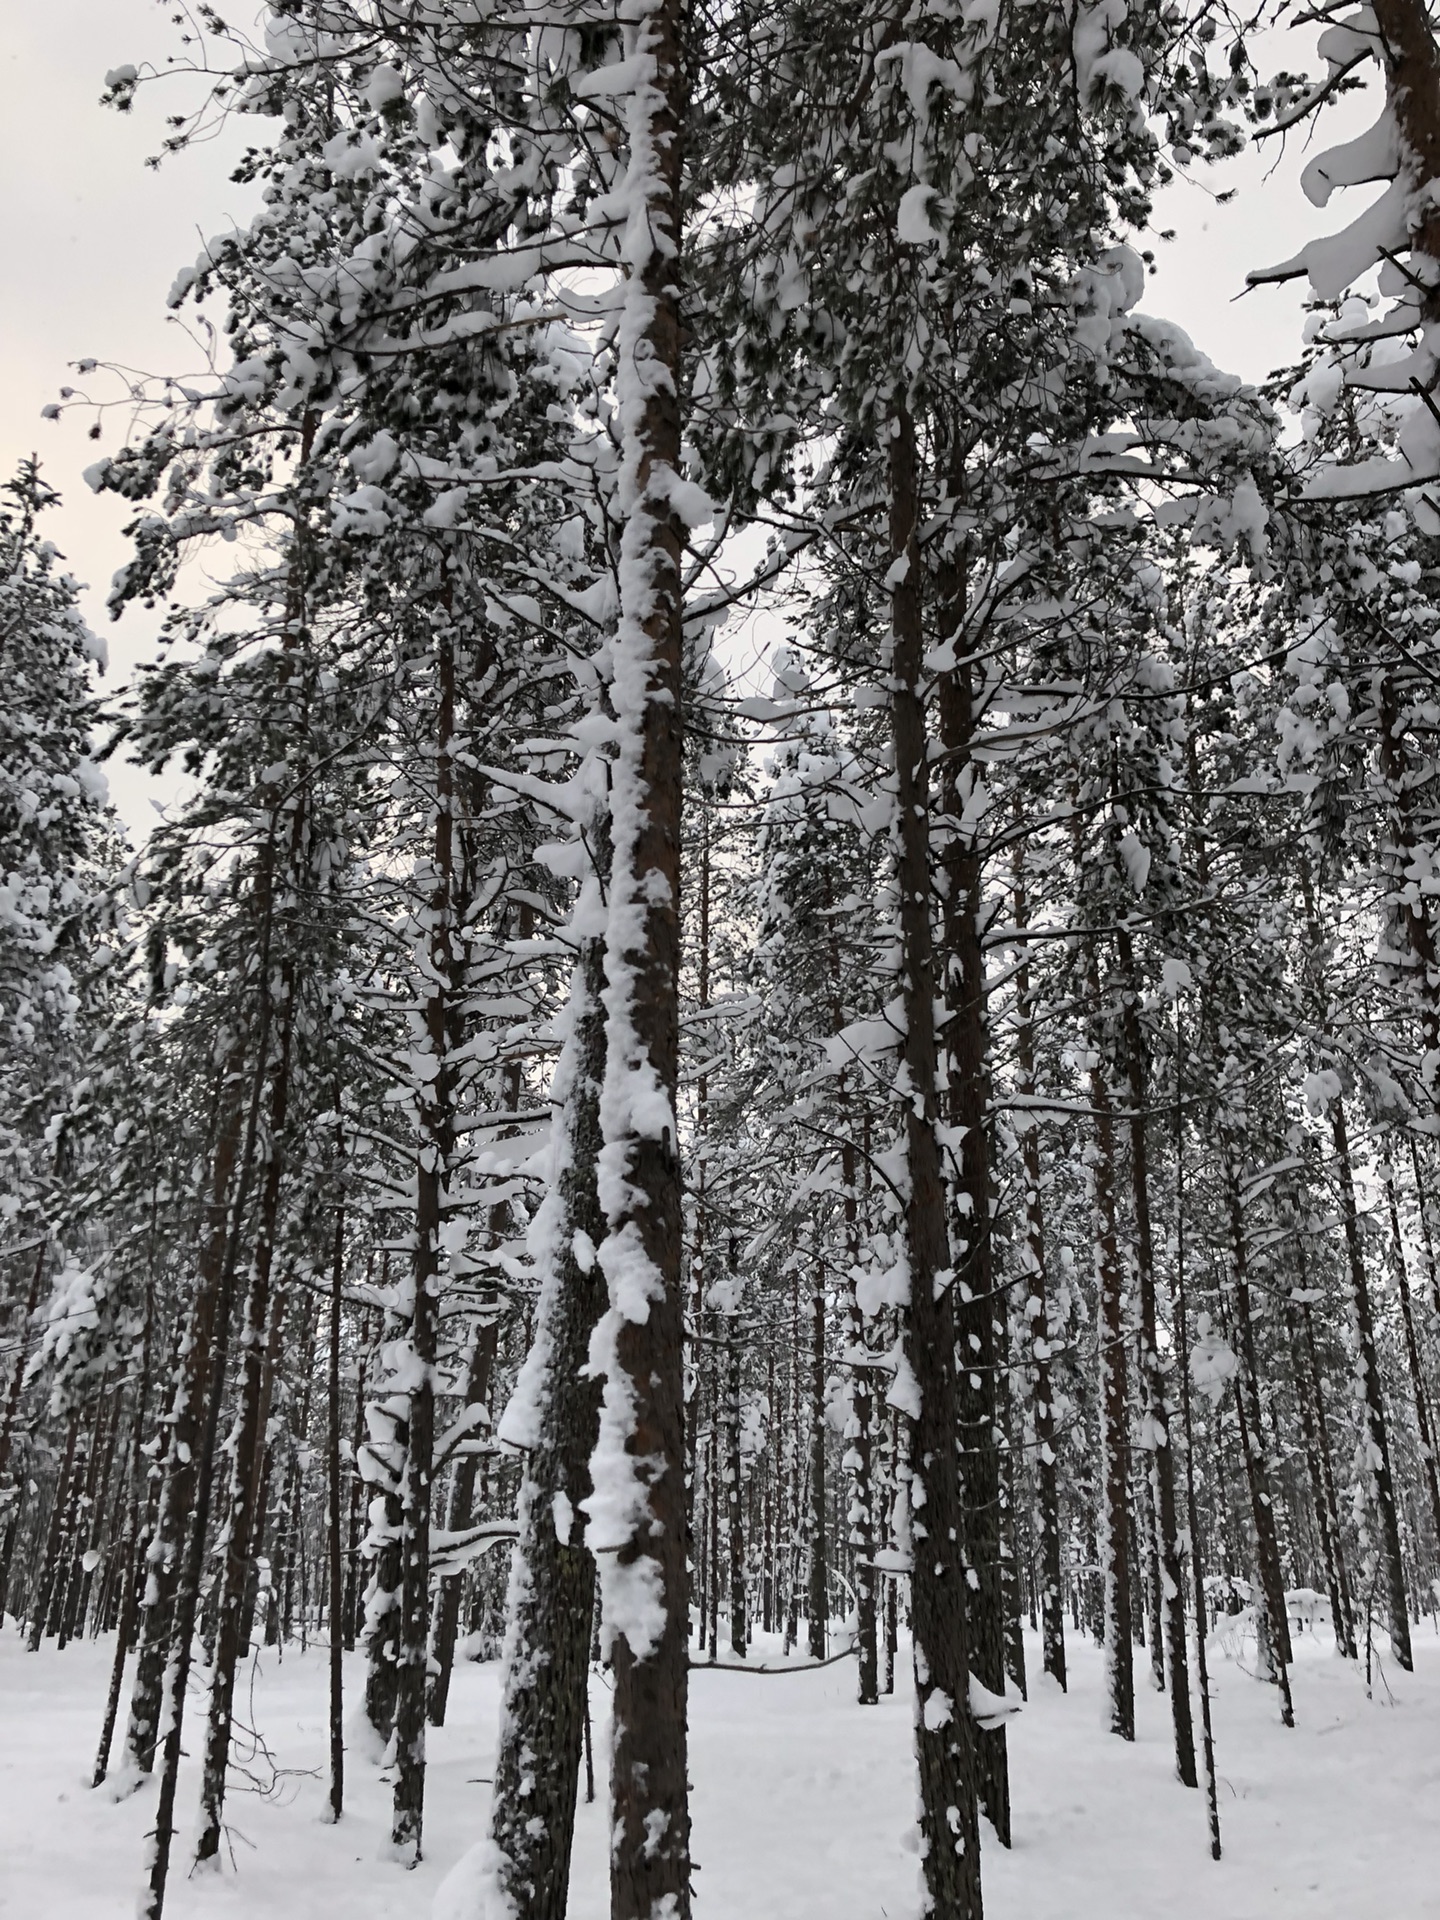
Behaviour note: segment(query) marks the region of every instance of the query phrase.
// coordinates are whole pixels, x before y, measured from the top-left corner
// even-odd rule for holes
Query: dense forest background
[[[54,404],[111,443],[84,479],[134,512],[109,604],[160,622],[159,657],[111,695],[62,556],[53,475],[25,462],[0,507],[0,1302],[0,1608],[30,1647],[114,1635],[95,1779],[156,1780],[145,1913],[163,1910],[185,1733],[202,1759],[199,1859],[221,1852],[239,1680],[255,1645],[329,1648],[332,1817],[345,1805],[344,1652],[364,1653],[363,1728],[393,1780],[393,1847],[422,1851],[427,1725],[443,1725],[456,1660],[502,1660],[504,1707],[476,1913],[563,1913],[580,1776],[609,1760],[612,1913],[679,1920],[691,1905],[685,1695],[693,1663],[853,1660],[861,1708],[914,1673],[921,1865],[931,1911],[979,1915],[981,1848],[1011,1842],[1006,1723],[1040,1666],[1062,1688],[1076,1635],[1103,1645],[1110,1731],[1134,1739],[1136,1686],[1167,1694],[1179,1782],[1203,1790],[1220,1852],[1206,1633],[1237,1619],[1288,1726],[1293,1635],[1319,1613],[1375,1685],[1437,1603],[1437,867],[1440,51],[1421,0],[1308,9],[1315,73],[1259,71],[1251,43],[1292,11],[1037,1],[818,9],[765,0],[474,5],[292,0],[245,34],[206,7],[176,16],[178,57],[202,104],[170,120],[169,149],[253,128],[237,177],[261,208],[180,272],[168,296],[193,358],[155,374],[84,362]],[[1308,162],[1306,193],[1377,183],[1369,210],[1255,280],[1307,280],[1297,364],[1249,386],[1146,307],[1149,209],[1176,169],[1310,130],[1363,89],[1374,128]],[[138,850],[110,811],[104,768],[127,762],[180,785]],[[590,1664],[614,1686],[610,1754],[592,1752]],[[118,67],[105,98],[126,113],[151,72]]]

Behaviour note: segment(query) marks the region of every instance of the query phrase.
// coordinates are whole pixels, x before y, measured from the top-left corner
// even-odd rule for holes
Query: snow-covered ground
[[[1071,1694],[1040,1686],[1011,1732],[1015,1848],[1008,1856],[992,1843],[986,1854],[987,1913],[1000,1920],[1322,1920],[1440,1920],[1440,1640],[1422,1628],[1414,1677],[1389,1670],[1372,1704],[1356,1671],[1306,1635],[1295,1672],[1296,1732],[1277,1724],[1273,1694],[1217,1655],[1215,1711],[1225,1860],[1209,1860],[1203,1798],[1173,1782],[1165,1702],[1148,1691],[1139,1701],[1139,1738],[1131,1748],[1104,1733],[1096,1650],[1071,1642]],[[907,1695],[862,1713],[852,1702],[849,1663],[781,1678],[697,1671],[691,1685],[697,1911],[716,1920],[895,1920],[915,1913],[917,1881]],[[462,1666],[451,1692],[451,1725],[432,1737],[425,1862],[411,1873],[387,1859],[388,1785],[352,1751],[345,1821],[323,1825],[325,1653],[266,1659],[254,1685],[253,1712],[280,1773],[269,1795],[231,1792],[232,1852],[221,1873],[185,1879],[183,1846],[167,1912],[177,1920],[428,1920],[443,1879],[484,1828],[497,1699],[496,1668]],[[104,1643],[27,1655],[11,1622],[0,1635],[0,1913],[8,1920],[110,1920],[133,1912],[143,1832],[153,1814],[153,1787],[122,1803],[87,1788],[110,1655]],[[600,1920],[606,1908],[601,1805],[580,1806],[572,1916]],[[183,1820],[194,1819],[194,1777],[182,1781]],[[595,1714],[603,1716],[605,1691],[595,1682]]]

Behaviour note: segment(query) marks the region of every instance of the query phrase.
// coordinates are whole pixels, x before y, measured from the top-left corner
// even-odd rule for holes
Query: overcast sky
[[[99,444],[86,438],[93,417],[74,412],[59,424],[42,421],[41,410],[73,376],[70,364],[87,356],[145,371],[189,367],[195,359],[163,304],[177,268],[193,261],[203,240],[249,218],[253,197],[227,180],[247,130],[238,128],[153,170],[143,164],[163,138],[163,117],[196,99],[192,82],[176,79],[143,91],[132,115],[122,116],[97,104],[107,70],[125,63],[162,66],[179,48],[165,0],[55,0],[24,7],[13,2],[5,8],[0,169],[0,469],[37,450],[65,501],[47,529],[88,589],[84,610],[110,647],[112,685],[153,650],[155,621],[137,609],[111,624],[103,606],[106,584],[126,556],[124,503],[90,494],[79,475],[121,437],[123,414],[107,415]],[[1247,269],[1290,256],[1308,237],[1335,228],[1338,212],[1310,208],[1297,184],[1306,152],[1294,142],[1287,153],[1248,154],[1213,176],[1176,184],[1163,198],[1154,226],[1178,230],[1174,242],[1152,241],[1160,264],[1146,306],[1180,323],[1215,361],[1250,380],[1298,356],[1301,295],[1296,286],[1241,295]],[[155,792],[141,778],[112,766],[111,790],[133,834],[143,834],[154,817]],[[1349,102],[1325,137],[1344,137],[1365,123],[1367,108]],[[1280,43],[1273,64],[1301,65],[1306,49]],[[1238,187],[1231,205],[1216,206],[1212,193]],[[83,384],[99,393],[116,390],[97,376]]]

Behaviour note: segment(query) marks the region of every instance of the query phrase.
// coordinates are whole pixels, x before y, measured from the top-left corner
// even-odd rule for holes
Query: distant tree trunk
[[[364,1531],[363,1497],[365,1482],[359,1469],[364,1439],[367,1398],[366,1385],[372,1339],[368,1310],[362,1317],[359,1352],[357,1357],[349,1493],[349,1518],[345,1600],[346,1650],[352,1651],[361,1635],[363,1624],[363,1592],[360,1580]]]
[[[737,1658],[745,1658],[748,1642],[745,1550],[742,1499],[741,1413],[742,1353],[738,1324],[738,1312],[732,1311],[726,1316],[725,1481],[730,1582],[730,1648]],[[738,1253],[732,1239],[730,1254],[733,1280]]]
[[[1226,1149],[1224,1171],[1232,1241],[1234,1326],[1229,1328],[1239,1363],[1233,1384],[1238,1426],[1255,1538],[1265,1636],[1281,1698],[1281,1722],[1290,1728],[1294,1723],[1288,1671],[1292,1658],[1270,1473],[1268,1468],[1248,1274],[1248,1261],[1238,1175],[1231,1152]]]
[[[78,1408],[71,1414],[66,1430],[66,1440],[53,1492],[43,1553],[29,1597],[28,1652],[38,1652],[50,1613],[59,1575],[61,1548],[79,1477],[75,1460],[81,1427],[81,1416]]]
[[[233,1713],[234,1691],[245,1603],[255,1545],[254,1527],[263,1453],[262,1411],[272,1271],[284,1174],[283,1138],[288,1109],[295,973],[292,962],[281,969],[281,1031],[270,1086],[269,1138],[241,1336],[239,1405],[231,1438],[228,1525],[224,1528],[219,1587],[217,1625],[203,1763],[200,1830],[195,1856],[198,1862],[219,1854]]]
[[[1131,1570],[1129,1557],[1127,1336],[1122,1305],[1123,1284],[1116,1217],[1116,1158],[1112,1101],[1102,1050],[1096,1045],[1090,1075],[1090,1097],[1095,1116],[1094,1206],[1097,1218],[1098,1368],[1103,1497],[1099,1508],[1106,1686],[1110,1731],[1129,1741],[1135,1738],[1133,1663],[1131,1636]],[[1098,970],[1091,964],[1090,991],[1098,1003]]]
[[[1407,1597],[1382,1386],[1379,1369],[1372,1310],[1361,1242],[1343,1098],[1336,1096],[1329,1109],[1340,1187],[1342,1212],[1352,1288],[1352,1300],[1363,1385],[1367,1438],[1367,1474],[1372,1508],[1378,1520],[1383,1569],[1388,1591],[1391,1646],[1398,1664],[1407,1671],[1413,1667]]]
[[[1050,1356],[1053,1345],[1047,1300],[1047,1270],[1038,1121],[1022,1117],[1021,1147],[1026,1187],[1026,1232],[1022,1255],[1028,1277],[1028,1290],[1022,1313],[1029,1324],[1026,1357],[1033,1382],[1031,1402],[1036,1444],[1035,1472],[1040,1525],[1042,1665],[1045,1670],[1065,1689],[1064,1600],[1057,1453]],[[1022,1099],[1036,1097],[1037,1088],[1034,1045],[1034,1013],[1028,955],[1016,971],[1016,1024],[1017,1090]],[[1022,842],[1017,840],[1014,858],[1014,911],[1016,926],[1023,932],[1028,923]]]
[[[812,1270],[810,1337],[809,1424],[809,1503],[807,1529],[808,1569],[807,1615],[808,1625],[808,1650],[812,1660],[826,1657],[828,1614],[828,1553],[825,1496],[826,1295],[824,1265],[817,1249]]]
[[[243,1113],[240,1080],[244,1053],[237,1046],[222,1069],[217,1130],[211,1158],[209,1190],[202,1227],[197,1275],[186,1335],[179,1350],[173,1380],[166,1461],[155,1528],[145,1555],[148,1571],[141,1602],[141,1635],[125,1745],[127,1764],[146,1774],[153,1769],[166,1661],[170,1648],[186,1533],[196,1504],[204,1400],[210,1386],[211,1358],[226,1262],[230,1191],[240,1147]]]
[[[785,1621],[783,1648],[786,1657],[797,1642],[799,1591],[798,1568],[802,1530],[802,1487],[804,1479],[801,1416],[801,1352],[798,1272],[791,1271],[791,1361],[787,1431],[789,1505],[785,1509],[789,1535],[788,1563],[786,1570]]]
[[[874,1388],[864,1322],[856,1292],[859,1248],[859,1232],[856,1153],[848,1139],[842,1149],[843,1203],[850,1282],[846,1298],[846,1336],[849,1371],[849,1407],[846,1461],[850,1490],[848,1537],[855,1563],[858,1668],[857,1685],[859,1705],[878,1704],[877,1598],[874,1445]],[[839,1090],[842,1108],[845,1102],[845,1077],[841,1073]]]
[[[1195,1667],[1201,1707],[1202,1755],[1211,1855],[1218,1862],[1222,1852],[1206,1640],[1205,1568],[1195,1474],[1195,1445],[1191,1399],[1191,1373],[1185,1257],[1186,1253],[1183,1025],[1177,1000],[1176,1015],[1174,1142],[1175,1190],[1175,1259],[1172,1269],[1172,1323],[1183,1426],[1186,1500],[1195,1631]]]
[[[166,1895],[185,1708],[192,1657],[195,1623],[206,1556],[220,1414],[225,1389],[227,1352],[241,1231],[245,1217],[270,1035],[269,952],[274,847],[270,847],[264,871],[263,937],[257,957],[257,978],[262,984],[253,1076],[232,1214],[226,1232],[221,1214],[223,1248],[213,1303],[213,1356],[200,1377],[200,1394],[204,1402],[197,1457],[193,1463],[195,1501],[178,1559],[170,1658],[165,1677],[164,1736],[153,1848],[150,1853],[148,1890],[141,1907],[141,1920],[161,1920]],[[179,1447],[178,1405],[172,1431],[172,1446]],[[192,1322],[190,1339],[198,1339]]]
[[[16,1362],[8,1385],[3,1412],[0,1416],[0,1519],[5,1523],[0,1538],[0,1627],[3,1623],[7,1605],[10,1568],[22,1495],[20,1486],[7,1487],[10,1460],[25,1380],[27,1358],[26,1347],[39,1298],[49,1247],[49,1235],[41,1235],[16,1335]]]
[[[1147,1507],[1158,1565],[1164,1645],[1163,1656],[1152,1643],[1152,1652],[1162,1684],[1168,1675],[1177,1772],[1185,1787],[1198,1786],[1191,1707],[1185,1607],[1176,1502],[1174,1450],[1170,1443],[1170,1413],[1160,1352],[1149,1190],[1149,1078],[1137,1000],[1136,975],[1129,933],[1122,930],[1117,941],[1124,980],[1122,1018],[1130,1096],[1130,1159],[1140,1301],[1140,1382],[1146,1429],[1140,1460],[1146,1483]]]
[[[776,1416],[776,1347],[773,1340],[766,1340],[764,1355],[766,1394],[766,1439],[762,1461],[762,1493],[760,1497],[760,1529],[764,1538],[760,1555],[760,1623],[766,1634],[774,1634],[776,1627],[776,1502],[780,1469],[779,1422]]]
[[[149,1518],[145,1451],[145,1424],[148,1417],[155,1307],[152,1276],[146,1288],[140,1374],[136,1390],[128,1472],[126,1476],[127,1495],[124,1533],[119,1552],[120,1605],[115,1648],[104,1718],[91,1785],[98,1788],[107,1776],[127,1657],[133,1640],[139,1601],[138,1582]]]
[[[441,1577],[434,1606],[431,1638],[433,1663],[428,1706],[430,1725],[444,1726],[457,1641],[463,1576],[458,1573]],[[493,1370],[498,1347],[499,1321],[493,1316],[476,1327],[471,1353],[463,1403],[466,1409],[490,1405]],[[471,1430],[457,1459],[452,1480],[445,1523],[447,1531],[458,1532],[472,1524],[478,1457],[469,1450]],[[486,1419],[486,1434],[493,1432],[493,1423]]]
[[[1323,1462],[1329,1445],[1323,1431],[1323,1412],[1317,1382],[1313,1380],[1309,1354],[1293,1300],[1287,1299],[1284,1305],[1318,1538],[1321,1546],[1337,1651],[1346,1657],[1356,1657],[1353,1620],[1339,1528],[1339,1520]]]
[[[341,1497],[341,1349],[345,1238],[345,1213],[343,1198],[335,1207],[327,1361],[327,1506],[326,1519],[328,1556],[329,1810],[332,1822],[339,1822],[344,1812],[343,1649],[344,1580]],[[337,1180],[344,1166],[344,1140],[341,1132],[337,1140]],[[340,1091],[336,1088],[336,1111],[340,1111]]]
[[[895,778],[901,988],[904,1011],[902,1122],[908,1173],[905,1219],[910,1284],[902,1350],[913,1379],[909,1462],[912,1557],[911,1579],[922,1868],[930,1908],[945,1920],[979,1920],[982,1913],[974,1724],[970,1704],[970,1654],[959,1473],[955,1441],[957,1422],[955,1281],[950,1268],[945,1189],[938,1139],[938,1080],[934,1006],[937,983],[931,919],[932,877],[929,842],[928,737],[921,683],[924,638],[918,454],[913,419],[901,404],[890,421],[889,472],[892,649],[890,710]]]
[[[1437,1479],[1432,1423],[1412,1304],[1407,1268],[1400,1228],[1393,1171],[1386,1183],[1391,1229],[1393,1258],[1415,1409],[1423,1476],[1428,1497],[1433,1537],[1440,1549],[1440,1484]]]

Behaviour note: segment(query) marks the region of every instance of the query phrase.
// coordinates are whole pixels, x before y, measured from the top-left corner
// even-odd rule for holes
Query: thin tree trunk
[[[42,1558],[30,1594],[30,1613],[27,1649],[32,1653],[38,1651],[50,1613],[59,1573],[61,1546],[78,1476],[75,1460],[80,1430],[80,1413],[78,1409],[72,1413],[67,1426],[65,1445],[54,1488]]]
[[[226,1260],[230,1191],[240,1147],[243,1113],[239,1076],[243,1056],[237,1047],[223,1069],[217,1133],[213,1151],[196,1284],[188,1324],[175,1369],[167,1457],[155,1527],[146,1551],[147,1577],[141,1603],[141,1634],[125,1747],[127,1765],[147,1774],[154,1766],[165,1664],[171,1644],[186,1529],[196,1504],[203,1400],[210,1383],[211,1356]]]
[[[1146,1432],[1140,1460],[1147,1484],[1147,1513],[1155,1538],[1163,1628],[1164,1653],[1151,1644],[1161,1683],[1168,1677],[1177,1773],[1184,1786],[1197,1787],[1182,1568],[1179,1548],[1173,1448],[1170,1443],[1170,1414],[1160,1353],[1149,1188],[1149,1137],[1146,1117],[1151,1097],[1136,993],[1134,960],[1128,932],[1119,934],[1119,952],[1124,981],[1122,1017],[1130,1094],[1130,1159],[1140,1301],[1140,1371]]]
[[[195,1857],[198,1862],[218,1855],[222,1829],[236,1677],[245,1602],[255,1544],[254,1531],[263,1448],[262,1412],[272,1269],[284,1173],[283,1137],[288,1107],[295,978],[293,962],[281,969],[281,1035],[271,1078],[268,1155],[261,1188],[255,1244],[241,1336],[239,1405],[230,1448],[229,1513],[221,1559],[219,1605],[203,1763],[200,1830]]]
[[[748,1643],[745,1551],[741,1476],[742,1472],[741,1431],[742,1354],[737,1311],[726,1315],[725,1484],[730,1582],[729,1602],[731,1650],[739,1660],[745,1658]],[[730,1254],[733,1280],[738,1252],[732,1239]]]
[[[810,1336],[809,1423],[809,1502],[807,1528],[808,1569],[807,1615],[809,1657],[819,1660],[826,1656],[828,1613],[828,1551],[825,1499],[826,1484],[825,1467],[826,1304],[824,1266],[817,1249],[812,1268]]]
[[[1185,1258],[1184,1062],[1183,1031],[1178,1000],[1176,1010],[1175,1110],[1174,1115],[1176,1256],[1173,1270],[1172,1317],[1184,1432],[1186,1497],[1195,1635],[1195,1666],[1201,1706],[1202,1759],[1212,1860],[1220,1860],[1222,1851],[1206,1639],[1205,1570],[1195,1472],[1195,1447],[1191,1399],[1191,1374]]]
[[[1063,1589],[1058,1464],[1050,1358],[1053,1345],[1047,1299],[1047,1273],[1038,1124],[1025,1125],[1021,1141],[1026,1188],[1026,1229],[1023,1256],[1029,1283],[1023,1313],[1029,1327],[1026,1356],[1033,1381],[1031,1399],[1036,1445],[1036,1479],[1040,1526],[1042,1665],[1064,1690],[1066,1684]],[[1023,1099],[1037,1095],[1033,1006],[1028,955],[1016,972],[1016,1024],[1017,1090]],[[1017,841],[1014,857],[1014,920],[1022,933],[1028,924],[1022,842]]]
[[[1413,1667],[1406,1588],[1383,1393],[1374,1330],[1374,1322],[1361,1243],[1343,1099],[1338,1096],[1331,1102],[1330,1117],[1340,1185],[1344,1230],[1351,1277],[1353,1307],[1363,1388],[1368,1445],[1366,1449],[1370,1503],[1378,1519],[1383,1571],[1387,1587],[1391,1646],[1398,1664],[1407,1671]]]
[[[22,1496],[20,1488],[5,1486],[24,1387],[27,1360],[26,1347],[44,1276],[50,1237],[43,1235],[39,1243],[17,1331],[15,1368],[8,1385],[3,1414],[0,1418],[0,1515],[5,1521],[4,1533],[0,1538],[0,1627],[3,1623],[7,1604],[11,1559]]]
[[[344,1799],[343,1642],[344,1582],[341,1499],[341,1409],[340,1374],[344,1263],[345,1213],[343,1199],[335,1208],[327,1362],[327,1538],[328,1552],[329,1812],[332,1823],[342,1819]],[[337,1181],[344,1167],[343,1133],[337,1140]],[[339,1112],[340,1096],[336,1088],[336,1105]]]
[[[1440,1550],[1440,1484],[1437,1479],[1432,1423],[1418,1341],[1396,1201],[1393,1172],[1386,1184],[1392,1237],[1392,1248],[1416,1417],[1423,1475],[1428,1498],[1434,1541]]]
[[[1293,1301],[1286,1299],[1286,1318],[1316,1524],[1324,1567],[1337,1651],[1344,1657],[1355,1657],[1353,1620],[1350,1613],[1337,1514],[1332,1507],[1322,1459],[1322,1438],[1317,1428],[1320,1403],[1312,1381],[1309,1360]]]
[[[1093,1048],[1089,1095],[1095,1115],[1097,1157],[1094,1169],[1094,1201],[1097,1218],[1098,1366],[1102,1472],[1100,1548],[1103,1589],[1103,1628],[1110,1731],[1129,1741],[1135,1738],[1133,1663],[1131,1636],[1131,1570],[1129,1554],[1127,1337],[1122,1306],[1122,1277],[1116,1217],[1116,1162],[1113,1110],[1102,1050]],[[1098,978],[1092,962],[1090,981],[1092,997],[1098,1000]]]
[[[846,1299],[846,1334],[850,1375],[846,1462],[850,1486],[848,1537],[855,1563],[857,1636],[857,1692],[860,1705],[878,1704],[877,1596],[874,1446],[874,1386],[864,1322],[856,1291],[859,1249],[859,1231],[856,1153],[848,1139],[842,1148],[843,1202],[847,1260],[851,1277]],[[839,1095],[842,1113],[847,1105],[844,1073],[840,1074]]]
[[[458,1632],[463,1576],[458,1573],[441,1577],[433,1612],[432,1637],[433,1668],[428,1705],[430,1725],[444,1726]],[[499,1321],[492,1316],[476,1328],[467,1376],[464,1408],[490,1407],[493,1369],[498,1347]],[[475,1485],[479,1463],[466,1438],[454,1468],[446,1517],[447,1532],[460,1532],[472,1523]],[[487,1416],[486,1433],[493,1427]]]
[[[407,1340],[409,1365],[407,1437],[401,1493],[402,1571],[394,1721],[396,1770],[391,1843],[417,1863],[421,1857],[425,1784],[428,1639],[430,1612],[429,1573],[435,1410],[434,1376],[438,1341],[442,1230],[455,1137],[456,1072],[449,1042],[450,1010],[463,986],[465,958],[456,908],[453,734],[455,726],[455,635],[447,619],[436,638],[439,693],[435,780],[433,880],[428,909],[428,990],[424,1010],[428,1075],[419,1089],[421,1143],[418,1151],[414,1257]]]

